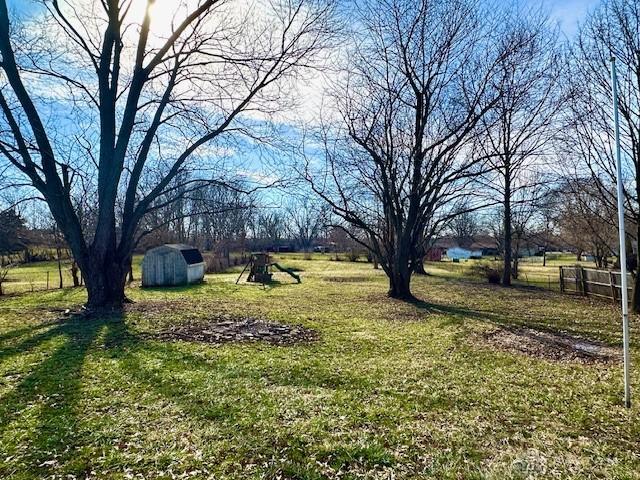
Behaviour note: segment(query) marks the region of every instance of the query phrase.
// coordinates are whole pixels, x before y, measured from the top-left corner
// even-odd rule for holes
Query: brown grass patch
[[[600,342],[589,340],[563,333],[537,330],[525,327],[503,327],[480,335],[480,340],[484,343],[503,350],[549,360],[563,362],[575,362],[588,364],[599,363],[615,363],[620,361],[621,352],[619,348],[613,347]]]

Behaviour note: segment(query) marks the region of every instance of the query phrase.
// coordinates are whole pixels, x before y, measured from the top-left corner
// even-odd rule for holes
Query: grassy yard
[[[294,284],[282,273],[271,287],[235,282],[237,273],[207,276],[206,283],[193,287],[143,290],[134,285],[127,293],[135,302],[121,314],[91,319],[65,317],[62,312],[84,302],[82,289],[67,289],[6,297],[0,300],[0,478],[136,478],[295,479],[348,478],[389,479],[456,478],[640,478],[640,408],[625,409],[622,405],[621,365],[548,360],[500,349],[483,341],[488,333],[504,327],[523,325],[541,330],[560,331],[612,345],[620,344],[619,313],[613,304],[528,288],[504,289],[466,280],[435,270],[432,276],[415,278],[414,293],[424,301],[411,304],[386,299],[386,278],[369,264],[328,261],[317,256],[311,262],[294,255],[279,259],[281,264],[302,269],[303,284]],[[315,342],[280,347],[261,342],[213,344],[159,340],[157,333],[176,325],[205,322],[212,317],[250,317],[288,324],[301,324],[318,332]],[[640,321],[632,318],[632,339],[637,334]],[[633,369],[633,385],[640,385],[640,370]],[[632,360],[640,359],[637,341],[633,343]]]

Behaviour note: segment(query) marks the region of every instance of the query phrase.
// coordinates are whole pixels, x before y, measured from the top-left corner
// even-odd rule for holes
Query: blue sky
[[[541,5],[548,10],[552,19],[560,24],[562,31],[570,38],[576,34],[578,26],[584,19],[590,10],[597,6],[601,0],[527,0],[528,4],[535,7]]]
[[[574,36],[577,30],[578,24],[583,21],[587,13],[599,3],[599,0],[523,0],[533,7],[542,6],[550,12],[551,18],[559,23],[563,32],[570,38]],[[33,0],[7,0],[10,8],[27,15],[35,11],[39,8]],[[168,0],[159,0],[163,2]]]

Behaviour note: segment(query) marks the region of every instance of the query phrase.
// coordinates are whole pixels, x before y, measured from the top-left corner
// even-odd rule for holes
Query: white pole
[[[613,107],[616,165],[617,189],[617,200],[619,231],[619,245],[620,251],[619,255],[621,274],[621,291],[622,313],[623,341],[624,379],[624,401],[627,408],[631,406],[630,380],[629,337],[628,304],[627,270],[626,257],[625,232],[623,192],[622,176],[619,123],[617,82],[615,57],[611,57],[611,75],[613,99]]]

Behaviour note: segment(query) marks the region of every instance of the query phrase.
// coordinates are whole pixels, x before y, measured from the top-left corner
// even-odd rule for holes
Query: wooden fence
[[[621,293],[621,273],[612,271],[594,269],[577,266],[560,266],[560,290],[564,293],[573,293],[590,296],[595,296],[610,299],[614,301],[619,301]],[[633,286],[633,277],[628,272],[627,280],[629,299],[631,299],[631,293]]]

